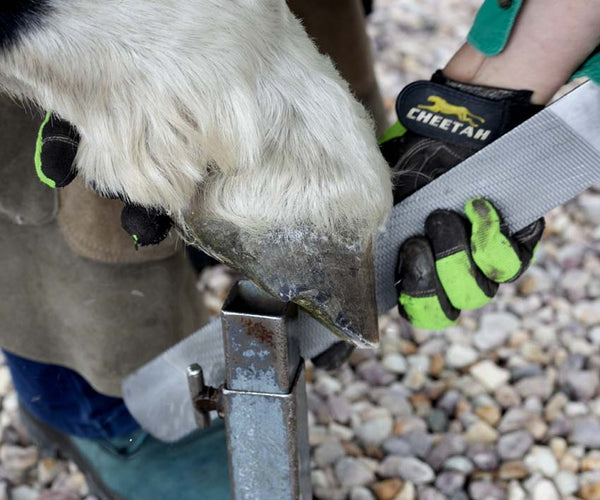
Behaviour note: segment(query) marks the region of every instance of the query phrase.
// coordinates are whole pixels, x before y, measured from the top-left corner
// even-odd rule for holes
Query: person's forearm
[[[463,45],[444,69],[444,74],[453,79],[474,84],[517,89],[529,89],[534,91],[532,101],[537,104],[545,104],[568,79],[600,43],[600,0],[526,0],[518,17],[508,43],[503,52],[496,56],[487,57],[468,44]]]

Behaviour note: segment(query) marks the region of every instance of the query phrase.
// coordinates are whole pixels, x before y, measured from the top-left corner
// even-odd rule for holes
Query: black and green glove
[[[489,200],[478,198],[466,202],[464,216],[453,211],[439,210],[429,215],[425,227],[425,236],[416,236],[404,242],[399,253],[396,276],[400,313],[414,325],[423,329],[440,330],[455,324],[461,309],[476,309],[488,303],[497,292],[499,284],[515,280],[525,271],[532,259],[544,228],[543,218],[513,236],[509,234],[500,214]],[[390,129],[380,141],[380,148],[395,174],[394,199],[396,204],[539,111],[544,107],[530,104],[532,92],[470,85],[448,79],[438,70],[430,80],[411,84],[400,93],[397,103],[399,122]]]
[[[77,169],[75,163],[80,137],[77,131],[71,124],[55,115],[48,113],[40,128],[36,145],[35,162],[36,171],[41,182],[52,188],[63,188],[73,181],[77,174]],[[137,205],[125,203],[121,216],[121,224],[123,228],[133,239],[136,245],[143,246],[157,244],[166,238],[172,226],[172,221],[161,209],[147,208]],[[107,197],[116,198],[120,197],[111,195]]]

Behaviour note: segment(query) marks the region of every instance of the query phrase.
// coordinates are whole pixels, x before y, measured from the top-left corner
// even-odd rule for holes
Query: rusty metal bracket
[[[187,367],[187,373],[188,385],[193,405],[194,415],[198,428],[205,429],[209,427],[211,423],[211,412],[216,411],[220,418],[223,418],[222,407],[223,409],[222,392],[222,387],[216,388],[206,385],[204,379],[203,371],[199,364],[195,363]]]
[[[194,407],[194,414],[198,427],[205,428],[211,424],[211,412],[215,411],[225,419],[228,449],[232,498],[236,500],[253,500],[261,498],[275,498],[282,500],[311,500],[310,466],[304,362],[300,355],[298,336],[300,330],[296,305],[273,298],[249,281],[240,281],[234,286],[221,312],[226,369],[226,384],[218,389],[205,385],[202,369],[198,364],[189,365],[187,372],[188,384]]]

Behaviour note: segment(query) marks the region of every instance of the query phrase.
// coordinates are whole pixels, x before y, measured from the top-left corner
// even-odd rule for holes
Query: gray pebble
[[[478,358],[478,354],[476,350],[468,346],[457,344],[452,344],[446,352],[446,365],[456,368],[463,368],[475,362]]]
[[[470,483],[469,488],[469,493],[472,500],[506,500],[506,494],[505,490],[494,484],[486,481],[475,481]]]
[[[453,415],[455,411],[456,406],[462,397],[459,391],[455,390],[449,390],[443,394],[437,402],[436,407],[441,409],[445,411],[449,415]]]
[[[564,410],[565,415],[570,418],[585,416],[589,413],[589,407],[587,403],[576,401],[570,401],[565,405]]]
[[[439,491],[433,488],[429,487],[422,487],[418,489],[418,500],[446,500],[446,496]]]
[[[11,500],[38,500],[40,495],[39,491],[37,491],[29,486],[25,485],[21,485],[11,490],[10,495]]]
[[[498,430],[502,433],[506,433],[525,428],[531,420],[533,416],[531,413],[519,407],[511,408],[504,414],[498,426]]]
[[[531,365],[519,366],[514,368],[510,370],[511,378],[511,382],[515,383],[522,379],[534,376],[539,376],[543,375],[543,370],[541,366],[534,364],[529,364]]]
[[[500,457],[504,460],[516,460],[522,458],[532,446],[534,441],[532,436],[527,431],[519,430],[501,436],[497,444],[497,450]]]
[[[391,416],[381,415],[370,419],[365,422],[359,427],[356,430],[356,436],[365,446],[374,445],[379,445],[391,434],[393,423]]]
[[[542,479],[535,484],[533,488],[532,500],[560,500],[559,494],[554,484],[550,480],[546,479]]]
[[[535,264],[534,266],[531,266],[519,282],[519,287],[522,294],[529,295],[536,293],[548,292],[552,290],[554,286],[554,282],[547,272]]]
[[[327,396],[331,394],[339,392],[341,389],[341,382],[332,376],[327,373],[322,371],[318,371],[317,380],[314,385],[314,390],[323,396]]]
[[[573,473],[569,471],[560,470],[556,475],[554,479],[556,485],[561,495],[564,497],[575,494],[579,488],[579,481],[577,476]]]
[[[375,500],[375,497],[369,489],[365,487],[361,486],[353,487],[350,494],[350,500]]]
[[[377,472],[380,476],[387,478],[398,477],[418,485],[432,482],[435,478],[434,472],[429,465],[413,457],[409,457],[387,456],[384,460],[378,467]]]
[[[596,354],[589,357],[588,362],[587,368],[591,370],[599,371],[600,369],[600,356]]]
[[[543,405],[539,397],[535,396],[529,396],[524,402],[522,406],[524,410],[528,411],[534,415],[541,415],[543,409]]]
[[[560,366],[560,372],[559,377],[562,382],[562,377],[566,374],[572,371],[579,371],[584,369],[586,364],[587,358],[580,354],[571,354],[564,360]]]
[[[511,313],[505,312],[490,313],[483,316],[479,331],[474,337],[473,341],[476,347],[482,351],[488,351],[499,347],[504,344],[508,336],[508,334],[519,327],[519,318]]]
[[[419,349],[419,354],[431,356],[435,354],[443,354],[447,348],[447,341],[442,337],[437,337],[427,341],[427,342],[421,345]]]
[[[314,450],[313,457],[316,464],[320,467],[326,467],[332,464],[345,455],[344,449],[338,440],[327,440],[321,444]]]
[[[427,381],[426,372],[416,367],[411,367],[406,375],[403,379],[403,383],[410,389],[414,391],[419,391],[423,388]]]
[[[544,376],[536,376],[522,379],[514,386],[521,396],[521,397],[526,398],[530,396],[537,396],[544,400],[546,400],[552,394],[553,386],[552,382]]]
[[[361,363],[357,370],[360,377],[371,385],[381,385],[383,386],[388,385],[396,379],[396,375],[384,369],[378,361],[374,359],[375,360],[369,360]]]
[[[597,326],[600,322],[600,300],[593,301],[581,301],[574,305],[574,315],[577,320],[584,325],[591,326]]]
[[[24,447],[6,444],[1,446],[0,447],[0,460],[4,468],[14,471],[24,471],[36,465],[38,458],[38,450],[35,446]]]
[[[17,429],[13,425],[9,425],[2,430],[1,436],[1,440],[3,444],[16,445],[20,445],[21,437]]]
[[[391,353],[384,356],[382,361],[382,365],[389,371],[393,373],[400,374],[404,374],[407,370],[407,363],[405,357],[398,353]]]
[[[600,225],[600,196],[591,194],[593,193],[586,192],[581,194],[578,198],[577,203],[582,209],[586,217],[586,221],[596,226]]]
[[[313,493],[316,498],[320,500],[346,500],[348,495],[348,488],[315,488]]]
[[[581,371],[570,371],[565,375],[563,387],[566,388],[566,392],[574,398],[581,401],[587,401],[595,396],[600,380],[598,375],[596,372],[588,370]]]
[[[327,402],[329,409],[330,414],[333,419],[340,423],[345,424],[350,420],[352,413],[352,408],[350,404],[347,399],[341,396],[333,395],[329,397]]]
[[[364,462],[360,459],[349,457],[344,457],[337,462],[335,466],[335,473],[340,483],[341,484],[348,487],[357,486],[363,486],[375,481],[375,476],[373,470]]]
[[[446,470],[459,472],[465,475],[468,475],[472,473],[474,469],[473,463],[466,457],[462,456],[453,456],[448,459],[444,462],[443,467]]]
[[[399,395],[396,391],[388,391],[380,397],[378,401],[379,405],[389,410],[392,415],[397,416],[408,416],[413,414],[413,410],[412,406],[403,395]]]
[[[402,457],[393,455],[388,455],[390,456],[385,457],[382,462],[378,465],[377,472],[378,475],[384,478],[389,478],[400,477],[400,473],[399,471]]]
[[[493,397],[488,394],[481,394],[472,400],[472,405],[476,408],[480,406],[497,406],[495,401]]]
[[[408,363],[411,367],[416,369],[422,372],[428,372],[430,365],[430,357],[423,355],[413,355],[408,358]]]
[[[482,471],[492,471],[498,469],[498,457],[493,447],[489,445],[481,443],[475,443],[468,447],[467,457],[472,461],[476,468]]]
[[[449,500],[469,500],[469,498],[467,494],[463,491],[457,491],[450,496]]]
[[[394,437],[390,437],[383,442],[382,447],[385,453],[390,455],[405,456],[412,456],[413,454],[412,448],[409,442],[402,438]]]
[[[579,444],[591,448],[596,448],[600,447],[600,423],[597,419],[589,418],[582,418],[574,420],[571,433],[569,437],[569,441],[575,444]]]
[[[409,432],[416,431],[427,432],[427,425],[424,420],[420,418],[415,416],[415,417],[402,418],[403,429],[403,433],[407,433]]]
[[[504,385],[497,390],[494,395],[496,400],[500,406],[504,408],[508,408],[516,406],[521,403],[521,398],[517,391],[513,387],[508,385]]]
[[[571,432],[573,425],[569,419],[561,417],[556,417],[558,418],[553,419],[548,429],[547,436],[548,439],[552,437],[561,436],[565,436]]]
[[[333,486],[330,481],[327,474],[323,471],[318,469],[311,470],[311,482],[314,488],[325,488]]]
[[[433,448],[427,457],[427,461],[435,470],[439,469],[446,460],[451,456],[464,454],[467,448],[466,442],[462,436],[457,434],[445,434],[438,444]]]
[[[402,437],[411,445],[412,454],[420,458],[425,458],[431,450],[434,440],[434,436],[421,431],[417,430],[415,431],[406,432]]]
[[[435,484],[436,488],[446,495],[450,495],[456,491],[461,489],[465,482],[465,475],[455,472],[443,472],[437,476]]]
[[[524,460],[525,465],[529,468],[530,471],[539,473],[551,479],[558,471],[559,466],[556,458],[549,447],[535,445],[530,451]]]
[[[361,381],[355,381],[344,388],[342,394],[348,401],[353,402],[358,400],[366,395],[372,389],[367,382]]]
[[[590,330],[588,335],[590,339],[594,345],[599,346],[600,344],[600,327],[595,327]]]
[[[441,433],[446,431],[448,424],[448,418],[446,414],[443,410],[439,409],[435,409],[430,412],[427,418],[428,424],[431,431],[435,433]]]
[[[596,470],[597,471],[588,471],[581,473],[580,473],[579,477],[581,485],[582,484],[589,484],[600,483],[600,471]]]

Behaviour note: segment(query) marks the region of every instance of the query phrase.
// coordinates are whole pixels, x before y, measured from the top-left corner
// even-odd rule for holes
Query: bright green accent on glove
[[[478,284],[472,272],[472,264],[466,252],[464,250],[443,258],[436,261],[436,270],[441,284],[452,306],[458,309],[477,309],[485,305],[492,299],[487,296]]]
[[[437,331],[440,331],[456,324],[456,322],[448,318],[444,312],[440,303],[436,296],[422,297],[413,297],[402,292],[399,298],[399,302],[406,314],[411,324],[418,328]]]
[[[382,136],[378,141],[379,146],[380,145],[392,139],[403,136],[407,130],[398,120],[397,122],[386,130]]]
[[[497,283],[505,283],[515,278],[521,270],[522,266],[521,260],[510,241],[501,231],[499,214],[487,200],[476,198],[468,201],[465,206],[465,213],[472,226],[471,239],[471,246],[472,258],[481,271],[491,280]]]
[[[43,132],[44,128],[49,122],[51,118],[51,114],[52,113],[48,112],[39,130],[36,145],[34,160],[37,175],[40,181],[45,184],[51,188],[56,188],[56,185],[55,181],[47,177],[44,173],[42,169],[42,161],[41,157],[43,144]]]
[[[139,239],[137,235],[133,234],[135,235],[131,235],[132,237],[132,238],[137,245]]]
[[[571,78],[588,77],[597,84],[600,84],[600,46],[583,64],[574,74]]]
[[[512,0],[512,5],[507,8],[500,7],[497,0],[485,0],[477,15],[473,25],[466,40],[479,51],[487,56],[491,56],[499,54],[505,47],[522,4],[524,0]]]

